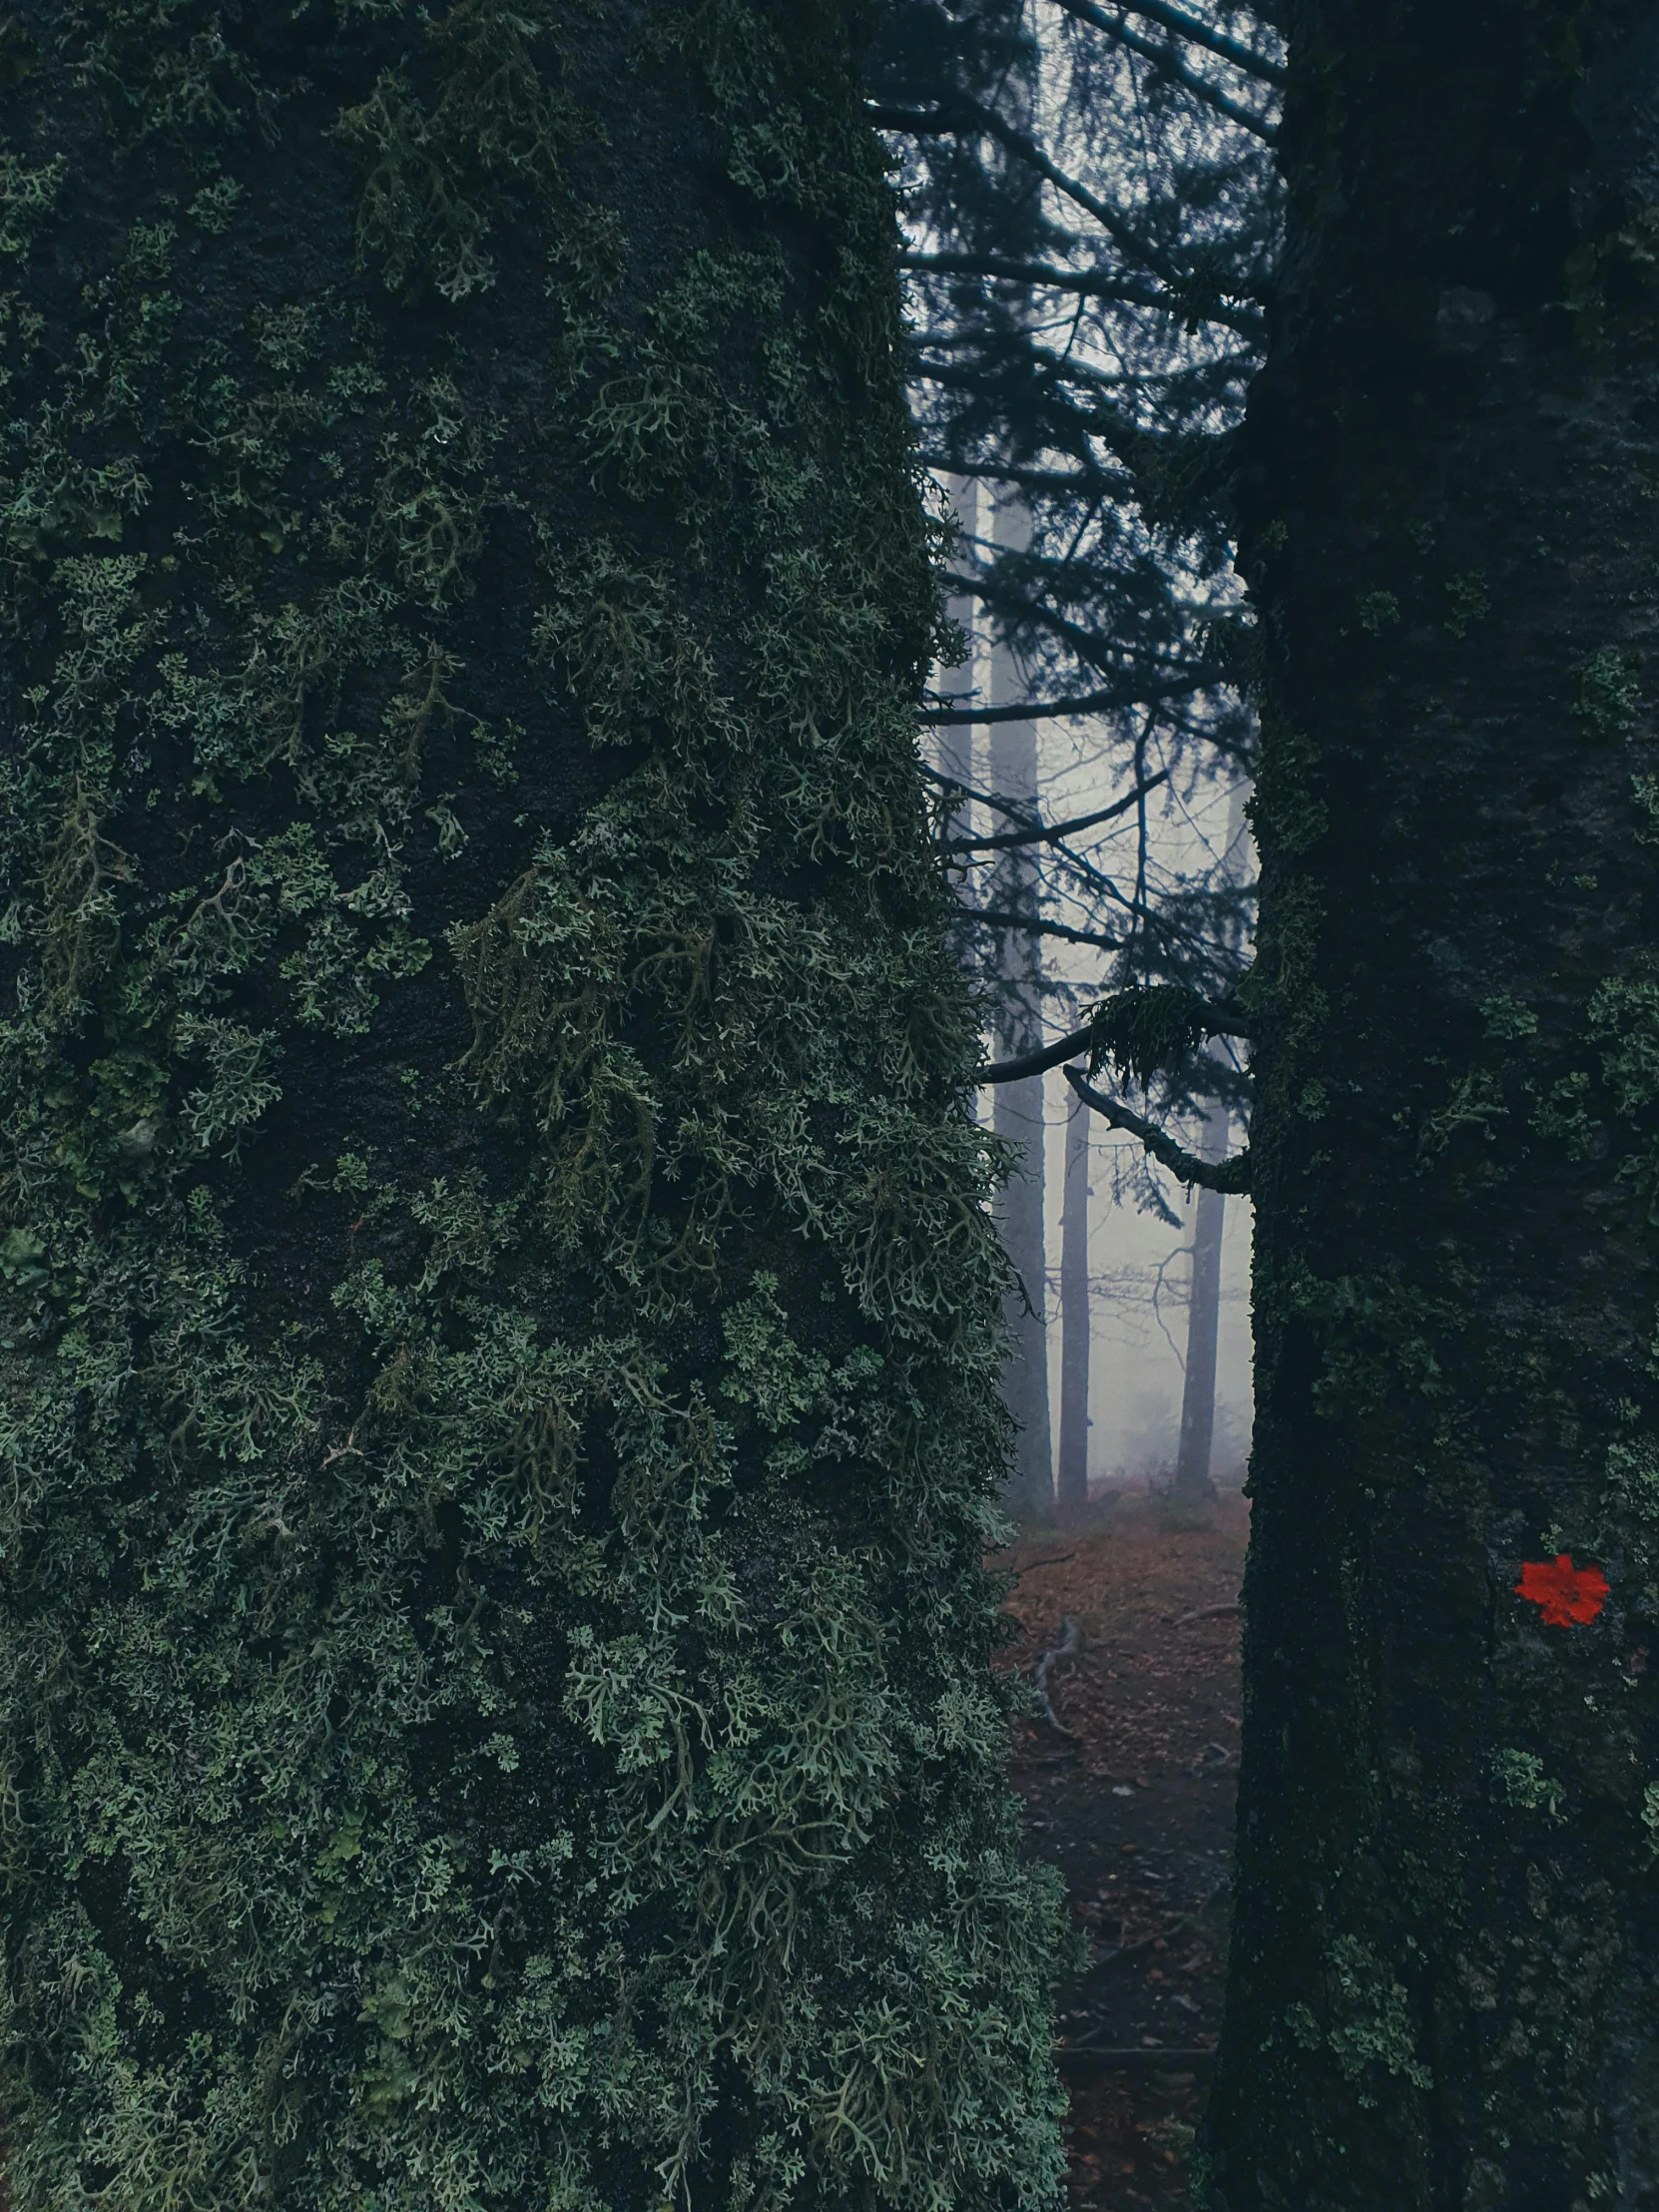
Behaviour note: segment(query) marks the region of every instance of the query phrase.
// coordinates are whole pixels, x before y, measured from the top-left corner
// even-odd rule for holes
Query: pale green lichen
[[[7,1876],[8,2186],[20,2212],[116,2189],[129,2204],[653,2206],[675,2191],[766,2209],[842,2198],[932,2211],[1044,2204],[1061,2170],[1048,1989],[1063,1952],[1055,1882],[1023,1866],[1002,1764],[1013,1692],[990,1675],[997,1591],[980,1564],[1007,1435],[995,1392],[1000,1265],[987,1211],[997,1155],[965,1113],[975,1022],[950,958],[915,779],[913,701],[933,635],[935,585],[897,388],[893,213],[846,55],[823,27],[724,1],[686,13],[673,102],[703,101],[742,222],[682,209],[628,254],[592,177],[604,140],[574,105],[560,12],[470,0],[435,15],[340,0],[341,39],[370,17],[399,53],[307,171],[332,283],[293,296],[245,284],[293,134],[320,127],[234,5],[106,0],[65,15],[78,144],[131,212],[124,234],[86,244],[85,287],[7,306],[0,467],[4,650],[30,659],[0,793],[0,940],[18,983],[0,1026],[0,1862]],[[523,652],[491,658],[489,559],[511,530]],[[512,355],[508,263],[547,321]]]

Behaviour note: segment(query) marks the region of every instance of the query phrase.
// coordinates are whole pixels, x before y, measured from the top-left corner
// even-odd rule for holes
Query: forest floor
[[[1066,2128],[1072,2212],[1116,2212],[1124,2206],[1188,2212],[1187,2160],[1208,2087],[1208,2058],[1220,2025],[1240,1724],[1239,1591],[1249,1524],[1249,1502],[1233,1490],[1194,1514],[1133,1487],[1097,1495],[1080,1525],[1029,1535],[993,1560],[1019,1577],[1005,1605],[1020,1631],[1001,1659],[1028,1679],[1047,1649],[1046,1689],[1057,1728],[1037,1719],[1016,1727],[1010,1774],[1025,1807],[1026,1850],[1060,1869],[1073,1919],[1088,1933],[1090,1966],[1060,1991],[1061,2071],[1072,2101]]]

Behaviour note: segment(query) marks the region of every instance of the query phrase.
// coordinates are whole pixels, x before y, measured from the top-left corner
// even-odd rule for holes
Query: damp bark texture
[[[856,93],[859,22],[839,0],[564,8],[539,0],[252,5],[102,0],[0,12],[0,1796],[7,2184],[11,2206],[559,2207],[1045,2204],[1060,2170],[1048,2006],[1056,1892],[1019,1862],[984,1548],[1008,1443],[997,1383],[1004,1269],[987,1221],[991,1169],[966,1109],[978,1044],[918,799],[913,702],[936,643],[933,568],[900,392],[893,209]]]
[[[1245,1713],[1231,1980],[1200,2183],[1226,2212],[1327,2208],[1570,2212],[1659,2202],[1659,1740],[1652,1659],[1659,1634],[1659,17],[1652,6],[1328,1],[1296,7],[1283,142],[1291,228],[1269,361],[1251,401],[1239,477],[1243,564],[1265,624],[1264,741],[1253,819],[1263,862],[1253,1158],[1258,1402],[1245,1611]],[[1562,1555],[1606,1575],[1606,1603],[1556,1621],[1516,1592],[1524,1563]]]

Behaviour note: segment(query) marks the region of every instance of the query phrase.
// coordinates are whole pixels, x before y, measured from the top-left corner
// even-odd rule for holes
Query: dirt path
[[[1120,1492],[1077,1530],[1019,1543],[997,1559],[1021,1576],[1006,1606],[1021,1628],[1004,1661],[1030,1676],[1046,1649],[1045,1683],[1056,1726],[1037,1720],[1016,1731],[1011,1777],[1025,1802],[1028,1851],[1061,1869],[1074,1917],[1090,1936],[1091,1966],[1061,1993],[1062,2070],[1070,2090],[1071,2199],[1076,2208],[1144,2206],[1187,2212],[1186,2159],[1207,2086],[1207,2066],[1190,2055],[1213,2046],[1219,2026],[1239,1736],[1239,1635],[1236,1605],[1248,1531],[1248,1501],[1229,1492],[1194,1526],[1142,1494]],[[1141,2062],[1090,2060],[1088,2051],[1146,2053]]]

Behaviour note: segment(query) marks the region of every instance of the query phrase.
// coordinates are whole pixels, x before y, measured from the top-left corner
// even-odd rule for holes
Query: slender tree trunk
[[[1285,280],[1240,454],[1242,557],[1266,625],[1267,698],[1254,823],[1263,861],[1253,1170],[1257,1394],[1235,1917],[1227,2006],[1201,2183],[1230,2212],[1578,2212],[1659,2202],[1659,1709],[1649,1657],[1659,1636],[1659,1392],[1653,1344],[1659,1281],[1659,920],[1653,488],[1656,482],[1659,26],[1651,6],[1326,0],[1296,8],[1282,156],[1292,193]]]
[[[1089,1107],[1070,1093],[1071,1103],[1065,1134],[1060,1290],[1062,1332],[1060,1431],[1056,1488],[1061,1515],[1076,1515],[1088,1502],[1088,1418],[1091,1318],[1089,1260]]]
[[[1004,1383],[1004,1399],[1017,1424],[1014,1465],[1004,1501],[1016,1513],[1042,1515],[1053,1509],[1053,1479],[1046,1340],[1044,1078],[1037,1076],[995,1087],[993,1130],[1016,1147],[1016,1169],[1002,1193],[997,1216],[1006,1252],[1022,1287],[1009,1297],[1007,1312],[1011,1349]],[[1004,930],[995,1001],[997,1057],[1010,1058],[1039,1046],[1043,1037],[1041,940],[1033,933]],[[1036,724],[1023,721],[988,725],[990,787],[1004,797],[1036,803],[1039,796]],[[1002,911],[1037,914],[1038,864],[1034,847],[1015,847],[1001,855],[992,883],[991,902]],[[1017,665],[1007,647],[997,643],[991,654],[991,704],[1005,704],[1021,698],[1024,688]],[[1028,525],[1023,505],[1011,500],[996,512],[997,537],[1007,543],[1022,542]]]
[[[940,671],[935,685],[940,697],[950,699],[963,709],[972,706],[980,657],[976,647],[977,603],[970,595],[958,594],[946,599],[946,616],[960,627],[967,645],[966,657],[957,666]],[[936,761],[939,772],[962,785],[974,785],[974,727],[971,723],[941,726],[936,739]],[[966,538],[972,540],[978,529],[980,486],[976,478],[950,475],[945,480],[945,491]],[[971,833],[972,803],[962,798],[949,803],[944,811],[945,836],[964,836]]]
[[[1217,1493],[1211,1475],[1225,1199],[1221,1193],[1201,1188],[1196,1201],[1181,1424],[1172,1496],[1187,1502],[1213,1499]],[[1206,1116],[1198,1156],[1209,1162],[1226,1158],[1232,1117],[1225,1106],[1216,1106]]]
[[[914,774],[915,713],[937,601],[902,397],[893,205],[857,90],[861,10],[837,0],[566,8],[539,0],[30,3],[0,16],[0,1914],[7,2188],[15,2212],[75,2206],[611,2212],[675,2205],[1046,2207],[1061,2171],[1051,2041],[1056,1885],[1019,1863],[982,1527],[1007,1451],[990,1163],[964,1108],[979,1050]]]
[[[1183,1404],[1173,1495],[1189,1502],[1212,1500],[1217,1492],[1211,1475],[1225,1201],[1222,1193],[1201,1189],[1196,1204]],[[1207,1113],[1199,1147],[1200,1158],[1215,1163],[1227,1157],[1232,1116],[1219,1104]],[[1231,874],[1245,827],[1246,783],[1239,782],[1230,794],[1223,866]]]

